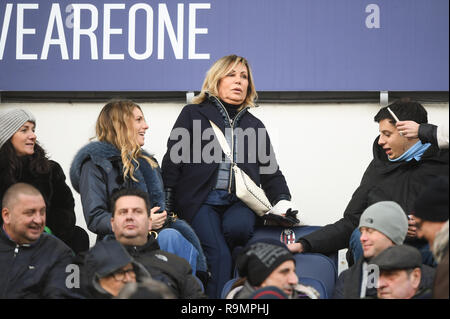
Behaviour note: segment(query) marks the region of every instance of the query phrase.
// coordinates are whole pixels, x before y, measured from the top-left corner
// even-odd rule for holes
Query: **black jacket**
[[[205,298],[198,280],[192,275],[192,270],[189,264],[185,259],[170,253],[161,250],[156,240],[150,235],[146,244],[142,246],[125,246],[130,255],[138,262],[143,265],[150,274],[152,279],[160,281],[164,283],[170,288],[177,298],[184,299],[192,299]]]
[[[414,207],[415,199],[433,178],[444,175],[449,176],[449,167],[448,150],[440,150],[434,145],[430,146],[423,155],[420,161],[412,160],[408,162],[390,162],[383,150],[378,144],[378,136],[373,144],[373,159],[367,168],[362,178],[360,185],[354,193],[344,213],[343,218],[333,224],[327,225],[318,230],[299,239],[302,243],[306,252],[315,252],[329,254],[348,247],[350,237],[354,229],[358,226],[360,217],[364,210],[371,205],[380,201],[395,201],[402,207],[406,214],[412,214]],[[406,239],[405,243],[414,245],[414,241]]]
[[[0,233],[0,298],[17,299],[46,298],[81,298],[77,290],[66,288],[66,279],[72,272],[66,272],[66,267],[73,262],[73,254],[70,248],[54,236],[43,233],[37,241],[28,245],[18,245],[9,239],[2,227]]]
[[[83,252],[77,255],[73,262],[80,268],[80,294],[84,297],[90,299],[110,299],[114,297],[101,286],[99,282],[100,277],[107,275],[131,263],[135,272],[137,283],[151,277],[147,270],[139,263],[134,260],[120,243],[114,239],[98,241],[95,246],[91,248],[88,252]]]
[[[219,105],[216,98],[211,97],[200,104],[194,104],[186,105],[182,110],[173,127],[171,135],[175,135],[173,139],[169,138],[167,145],[167,151],[162,161],[162,175],[165,187],[173,188],[175,193],[175,211],[184,219],[191,222],[208,195],[215,185],[219,164],[215,162],[211,163],[204,162],[200,153],[193,154],[195,149],[194,145],[198,145],[202,151],[211,147],[210,143],[217,143],[215,149],[221,150],[218,142],[213,142],[214,134],[207,139],[201,138],[206,129],[211,129],[210,119],[225,133],[225,127],[230,127],[224,108]],[[264,132],[263,136],[257,135],[256,145],[260,145],[266,155],[272,154],[270,161],[268,161],[261,157],[257,150],[250,150],[248,141],[246,138],[242,147],[244,155],[243,163],[237,163],[239,167],[247,173],[257,185],[261,185],[272,205],[282,199],[290,199],[290,193],[286,181],[277,164],[268,135],[262,122],[246,109],[236,116],[240,119],[234,124],[234,129],[240,128],[244,131],[250,128]],[[182,143],[184,135],[177,135],[181,131],[189,133],[187,142],[190,154],[186,154],[186,149],[182,150],[189,159],[176,164],[171,158],[171,153],[176,151]],[[274,172],[270,174],[260,174],[260,168],[269,166],[270,162],[275,168]],[[256,155],[256,161],[249,160],[249,154]],[[199,124],[201,129],[196,133],[195,129]],[[235,152],[240,148],[235,147]]]
[[[359,299],[360,297],[362,281],[362,271],[364,258],[360,258],[354,265],[341,273],[335,286],[333,295],[333,299]],[[435,274],[435,269],[426,265],[422,265],[421,270],[421,280],[419,286],[420,291],[430,290],[432,287]],[[377,294],[376,288],[366,289],[366,298],[376,298]]]
[[[27,168],[27,163],[24,164],[24,168],[16,182],[22,182],[30,184],[37,188],[43,196],[47,206],[46,213],[46,224],[51,230],[53,234],[64,241],[71,239],[75,228],[76,218],[74,207],[74,199],[71,191],[65,181],[66,179],[64,172],[57,162],[50,160],[50,170],[48,174],[40,175],[31,173]],[[0,163],[0,204],[6,190],[12,185],[5,183],[2,174],[5,163]]]

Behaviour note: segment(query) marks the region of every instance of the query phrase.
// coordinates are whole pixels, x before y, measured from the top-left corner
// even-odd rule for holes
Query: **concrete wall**
[[[341,218],[344,210],[372,157],[372,143],[378,133],[378,125],[372,119],[379,108],[379,104],[346,104],[342,103],[324,104],[290,104],[262,103],[260,108],[252,110],[253,114],[260,118],[265,124],[271,137],[275,152],[282,171],[286,178],[292,194],[300,212],[299,216],[303,223],[311,225],[325,225]],[[95,121],[104,103],[1,103],[0,108],[20,107],[29,109],[37,118],[37,126],[36,131],[38,139],[53,159],[60,163],[65,172],[70,186],[69,175],[70,164],[77,150],[94,136]],[[140,103],[150,127],[146,135],[146,142],[144,149],[154,154],[160,163],[166,150],[166,143],[172,127],[183,105],[179,103]],[[448,123],[449,104],[425,104],[429,114],[429,121],[436,124]],[[76,202],[77,224],[86,228],[79,195],[72,188]],[[91,234],[91,245],[95,243],[95,236]]]

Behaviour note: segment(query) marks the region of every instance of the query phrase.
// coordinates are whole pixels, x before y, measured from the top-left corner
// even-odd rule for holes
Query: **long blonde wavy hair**
[[[241,63],[248,68],[248,85],[246,98],[241,106],[248,106],[252,107],[256,106],[257,93],[254,84],[252,72],[249,63],[244,57],[238,56],[233,54],[233,55],[224,56],[215,62],[207,72],[200,94],[191,99],[193,103],[198,104],[202,103],[207,97],[206,93],[209,92],[209,94],[219,98],[219,84],[221,79],[226,76],[227,72],[238,64]]]
[[[142,113],[142,109],[134,102],[127,100],[115,100],[109,102],[104,106],[99,115],[96,124],[96,136],[99,141],[107,142],[115,146],[120,152],[123,165],[123,174],[124,180],[128,177],[137,182],[139,181],[134,177],[134,172],[139,166],[138,158],[143,158],[154,168],[158,167],[157,163],[151,158],[143,154],[140,146],[137,141],[133,124],[134,118],[133,109],[138,108]],[[135,163],[136,167],[132,164]]]

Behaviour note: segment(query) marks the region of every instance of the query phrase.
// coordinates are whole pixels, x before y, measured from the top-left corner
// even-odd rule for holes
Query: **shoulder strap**
[[[231,151],[229,146],[223,133],[220,129],[215,123],[210,120],[209,121],[210,123],[218,140],[221,147],[224,153],[231,162],[233,163],[233,159],[231,155]]]

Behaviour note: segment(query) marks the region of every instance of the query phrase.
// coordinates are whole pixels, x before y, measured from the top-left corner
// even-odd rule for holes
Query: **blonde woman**
[[[110,200],[112,194],[123,188],[135,188],[140,189],[148,193],[152,207],[161,207],[157,213],[152,214],[152,229],[159,231],[158,241],[162,249],[183,257],[189,261],[195,274],[196,269],[206,272],[206,261],[201,261],[203,253],[198,239],[193,231],[186,222],[179,220],[170,224],[173,228],[165,229],[167,214],[165,208],[165,196],[159,167],[155,159],[142,149],[145,142],[145,133],[148,128],[142,109],[134,102],[126,100],[118,100],[107,103],[100,112],[96,124],[96,135],[97,141],[92,141],[80,149],[73,160],[70,171],[71,182],[75,190],[80,193],[83,211],[88,229],[97,235],[97,240],[102,240],[105,236],[112,235]]]
[[[276,162],[268,135],[262,122],[248,111],[254,106],[257,95],[250,66],[245,58],[233,54],[222,58],[215,62],[207,73],[200,94],[193,99],[193,103],[184,107],[175,123],[162,164],[162,173],[168,201],[166,208],[169,212],[174,211],[192,225],[202,244],[212,276],[206,290],[209,298],[219,298],[223,286],[232,276],[232,254],[235,249],[246,244],[251,237],[256,223],[262,223],[255,213],[236,197],[230,160],[224,158],[221,147],[211,148],[213,137],[210,121],[214,122],[223,132],[232,151],[233,161],[252,178],[256,184],[260,184],[274,207],[273,211],[281,215],[286,213],[290,206],[290,193],[284,177]],[[242,138],[244,132],[253,138]]]

